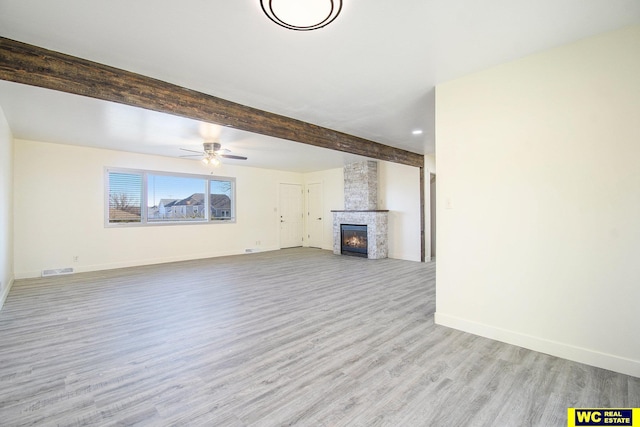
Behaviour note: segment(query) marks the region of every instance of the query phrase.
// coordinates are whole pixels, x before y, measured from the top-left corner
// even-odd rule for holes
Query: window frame
[[[104,167],[104,224],[105,228],[116,228],[158,226],[189,225],[224,224],[236,224],[237,212],[236,189],[236,178],[223,176],[160,171],[139,169],[134,169],[114,167]],[[149,221],[148,214],[148,181],[149,175],[174,177],[179,178],[192,178],[204,180],[205,202],[203,209],[206,217],[201,220]],[[110,222],[109,214],[110,206],[110,173],[136,174],[141,176],[142,186],[141,212],[139,222]],[[210,186],[211,181],[225,181],[231,183],[230,200],[230,214],[229,218],[219,219],[212,218],[210,203]]]

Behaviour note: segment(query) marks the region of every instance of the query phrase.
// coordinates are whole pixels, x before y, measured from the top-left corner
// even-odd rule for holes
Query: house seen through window
[[[147,224],[228,221],[234,220],[235,178],[142,171],[107,169],[107,224]]]

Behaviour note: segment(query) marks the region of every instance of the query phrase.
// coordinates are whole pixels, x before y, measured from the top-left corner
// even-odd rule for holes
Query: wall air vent
[[[74,269],[69,267],[67,268],[53,269],[43,270],[42,273],[42,277],[48,277],[52,276],[65,275],[72,274],[74,273]]]

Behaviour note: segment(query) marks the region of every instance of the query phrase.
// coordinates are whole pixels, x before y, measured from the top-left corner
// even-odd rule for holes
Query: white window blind
[[[142,205],[142,175],[135,173],[123,173],[115,172],[109,174],[108,207],[108,213],[109,223],[137,223],[141,222]]]

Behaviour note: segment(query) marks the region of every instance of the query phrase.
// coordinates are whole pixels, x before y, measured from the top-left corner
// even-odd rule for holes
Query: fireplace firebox
[[[368,257],[367,225],[340,224],[341,234],[341,253],[344,255],[348,255],[362,257]]]

